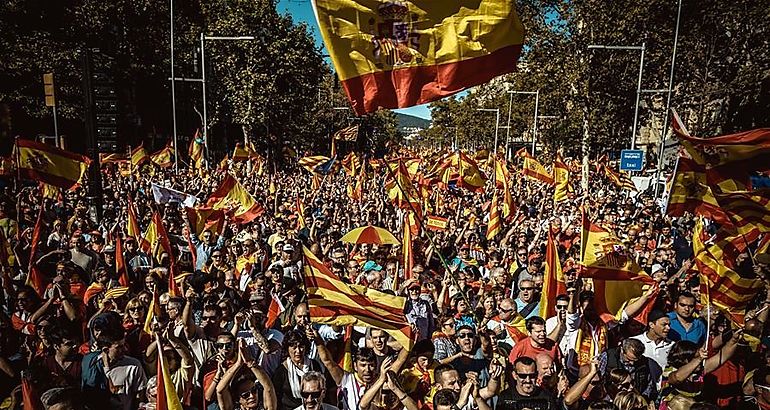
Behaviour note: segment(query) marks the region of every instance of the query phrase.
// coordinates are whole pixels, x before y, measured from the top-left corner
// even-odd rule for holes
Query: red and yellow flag
[[[489,210],[489,218],[487,226],[486,235],[486,239],[489,241],[493,240],[502,230],[502,224],[499,206],[499,197],[498,190],[493,187],[494,191],[493,196]]]
[[[404,162],[399,160],[397,165],[394,170],[388,163],[388,170],[393,172],[387,178],[385,184],[385,189],[388,196],[392,203],[396,206],[403,209],[411,209],[411,207],[419,208],[421,203],[420,196],[413,183],[408,170]]]
[[[196,130],[195,134],[191,140],[188,149],[188,155],[189,155],[191,164],[195,170],[202,168],[203,160],[204,143],[203,139],[200,135],[199,130]]]
[[[456,93],[469,87],[484,83],[497,76],[514,71],[524,38],[524,31],[515,9],[515,2],[504,0],[433,2],[429,5],[410,0],[391,2],[372,0],[314,0],[314,8],[324,42],[353,109],[358,115],[373,112],[380,108],[398,108],[427,103]]]
[[[126,287],[130,285],[130,281],[127,273],[127,269],[123,253],[123,249],[122,240],[118,234],[116,239],[115,250],[115,257],[116,273],[119,279],[120,285]]]
[[[550,318],[556,314],[556,297],[561,294],[566,294],[566,286],[556,243],[553,238],[552,231],[549,227],[547,241],[546,245],[544,279],[540,302],[540,312],[539,316],[543,318]]]
[[[46,281],[42,273],[38,269],[35,263],[37,259],[36,250],[43,234],[44,225],[43,216],[43,208],[41,205],[35,224],[31,240],[30,259],[28,269],[28,275],[26,281],[26,285],[30,286],[42,297],[46,287]]]
[[[158,356],[157,367],[157,385],[156,410],[183,410],[183,406],[177,393],[172,379],[164,358],[163,355],[163,349],[160,340],[156,334],[157,352]]]
[[[740,234],[744,235],[748,235],[751,231],[756,230],[761,233],[765,233],[770,232],[770,190],[765,189],[749,192],[744,191],[721,194],[716,194],[716,198],[722,210]]]
[[[355,152],[350,152],[341,162],[343,168],[348,176],[352,177],[356,176],[359,171],[359,168],[362,168],[362,162],[360,156]]]
[[[131,156],[130,160],[133,167],[137,167],[141,165],[150,159],[145,149],[142,144],[131,151]]]
[[[568,199],[569,187],[569,169],[559,154],[557,154],[553,164],[554,186],[554,202],[557,203]]]
[[[224,211],[206,207],[189,208],[188,206],[185,210],[187,218],[195,236],[200,238],[203,231],[207,229],[213,233],[218,235],[222,233],[224,227],[225,215]]]
[[[446,218],[433,215],[428,215],[425,221],[426,228],[432,230],[436,230],[445,231],[448,226],[448,219]]]
[[[545,183],[550,185],[554,185],[554,179],[551,173],[547,171],[545,167],[537,160],[528,153],[525,149],[522,149],[516,154],[523,158],[523,163],[522,174],[527,178]]]
[[[173,155],[175,155],[175,151],[170,142],[166,146],[157,152],[152,154],[150,157],[151,162],[158,166],[162,168],[167,168],[171,167],[174,163]]]
[[[33,141],[18,139],[16,143],[16,150],[19,178],[42,182],[64,189],[71,189],[79,184],[91,161],[88,157],[63,150],[50,145]]]
[[[223,210],[230,214],[232,219],[238,224],[242,224],[250,222],[265,212],[265,210],[241,184],[232,175],[228,174],[222,181],[219,186],[210,196],[207,201],[206,206],[218,210]]]
[[[478,165],[475,160],[472,159],[462,152],[455,153],[457,164],[458,177],[457,186],[464,188],[472,192],[482,192],[487,180],[486,176],[481,172]]]
[[[311,322],[340,326],[350,325],[372,327],[382,329],[404,347],[410,347],[412,334],[411,329],[404,315],[404,308],[406,301],[405,297],[395,296],[359,285],[347,284],[334,274],[307,248],[303,247],[305,266],[305,285],[308,296],[307,301]]]

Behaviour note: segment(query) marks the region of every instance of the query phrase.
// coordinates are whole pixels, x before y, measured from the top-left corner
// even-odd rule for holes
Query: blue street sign
[[[643,169],[644,157],[644,150],[621,150],[620,166],[620,170],[627,171],[640,171]]]

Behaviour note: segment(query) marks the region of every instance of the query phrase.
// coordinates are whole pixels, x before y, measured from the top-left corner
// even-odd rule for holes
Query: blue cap
[[[364,272],[368,272],[372,270],[381,271],[383,268],[375,262],[370,260],[369,260],[364,264],[363,269]]]

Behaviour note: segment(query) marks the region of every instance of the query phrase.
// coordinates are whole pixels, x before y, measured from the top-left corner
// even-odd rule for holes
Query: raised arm
[[[317,348],[318,356],[324,366],[329,372],[336,384],[340,385],[344,376],[345,372],[337,363],[333,358],[331,353],[325,345],[325,343],[318,333],[310,326],[308,326],[306,331],[309,339],[314,340]]]

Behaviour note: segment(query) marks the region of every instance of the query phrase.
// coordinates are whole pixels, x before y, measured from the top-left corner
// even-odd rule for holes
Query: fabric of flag
[[[516,154],[523,158],[522,174],[526,177],[530,179],[552,185],[554,184],[554,179],[551,173],[547,171],[545,167],[524,149],[522,149]]]
[[[56,200],[59,198],[59,188],[53,185],[41,182],[39,186],[42,196],[47,199]]]
[[[666,213],[672,216],[683,216],[685,212],[689,212],[706,217],[720,223],[728,223],[729,220],[717,201],[711,188],[706,180],[705,168],[695,163],[689,156],[680,155],[677,161],[676,170],[672,180],[671,188],[669,192]]]
[[[504,0],[433,2],[429,4],[412,0],[385,2],[374,0],[314,0],[313,4],[322,37],[353,109],[358,115],[373,112],[380,108],[402,108],[430,102],[448,96],[515,70],[524,39],[524,30],[515,9],[515,2]]]
[[[568,199],[569,187],[568,189],[569,181],[569,169],[559,154],[557,154],[553,164],[554,186],[554,194],[553,198],[555,203],[561,202]],[[551,316],[542,316],[546,318]]]
[[[307,156],[299,159],[299,165],[301,166],[309,172],[313,174],[317,174],[324,175],[329,174],[333,170],[336,160],[334,157],[330,158],[325,156]]]
[[[539,316],[543,318],[549,318],[556,315],[555,305],[557,296],[561,294],[566,294],[566,286],[561,264],[556,243],[551,230],[549,227],[548,233],[544,263],[544,274],[543,287],[541,293]]]
[[[581,276],[594,279],[595,305],[597,311],[605,322],[617,319],[625,305],[630,301],[642,296],[644,285],[653,286],[654,282],[630,256],[621,241],[608,231],[588,221],[587,216],[583,212],[582,223],[581,262],[583,269]]]
[[[716,198],[722,210],[739,233],[745,235],[756,229],[759,233],[766,233],[770,232],[770,190],[764,189],[750,192],[736,192],[724,194],[717,194]]]
[[[195,196],[170,188],[162,186],[152,182],[151,185],[151,190],[153,195],[154,201],[158,204],[175,203],[179,203],[186,207],[193,207],[198,199]]]
[[[427,229],[441,231],[445,231],[448,226],[448,219],[443,217],[432,215],[428,215],[425,222]]]
[[[195,134],[191,140],[188,149],[188,153],[190,160],[191,165],[196,169],[201,169],[203,163],[204,141],[198,129]]]
[[[515,210],[515,204],[512,197],[510,186],[509,187],[510,176],[504,159],[494,157],[495,175],[495,185],[499,188],[501,188],[503,193],[502,210],[502,215],[503,219],[508,220],[512,217]]]
[[[122,240],[119,235],[116,239],[115,250],[115,258],[116,274],[119,279],[120,286],[130,286],[130,281],[127,273],[127,269],[124,257],[123,250]]]
[[[0,157],[0,175],[14,175],[16,172],[16,160],[15,155],[8,157]]]
[[[493,186],[494,192],[489,210],[489,216],[486,233],[486,239],[489,241],[493,240],[502,230],[502,224],[499,206],[499,197],[498,190]]]
[[[355,184],[353,186],[351,181],[347,188],[348,197],[352,200],[360,202],[363,200],[363,193],[364,181],[366,177],[366,172],[361,171],[355,180]]]
[[[346,372],[354,372],[353,366],[352,345],[353,344],[352,339],[353,326],[346,326],[344,335],[343,336],[343,341],[344,345],[343,349],[343,353],[339,361],[338,360],[338,365]]]
[[[305,274],[304,281],[308,296],[307,301],[311,322],[339,326],[361,326],[379,328],[386,332],[405,348],[411,348],[412,331],[404,315],[404,308],[406,301],[405,297],[395,296],[359,285],[347,284],[329,270],[310,250],[303,246],[305,264],[304,269]]]
[[[33,382],[28,375],[27,371],[23,371],[21,379],[22,409],[27,410],[43,410],[44,407],[40,399],[42,392],[38,391]]]
[[[144,333],[151,335],[153,334],[152,327],[153,322],[156,316],[160,316],[161,312],[160,309],[159,297],[157,292],[153,292],[153,296],[149,307],[147,313],[144,323],[143,328]]]
[[[413,212],[404,212],[403,229],[403,239],[402,243],[403,255],[403,268],[404,278],[408,279],[412,277],[412,270],[414,266],[414,262],[412,232],[411,220],[410,216],[413,216]],[[399,277],[397,273],[393,283],[393,289],[394,291],[398,289],[398,281]]]
[[[99,161],[101,165],[113,163],[117,163],[122,161],[126,161],[128,159],[126,155],[115,153],[99,153]]]
[[[225,171],[228,169],[229,165],[229,157],[227,154],[220,162],[217,168],[218,168],[218,171]]]
[[[637,191],[636,186],[628,175],[623,171],[617,172],[606,165],[602,165],[602,169],[606,177],[618,188],[627,190],[632,191]]]
[[[131,151],[131,156],[130,160],[133,167],[137,167],[148,161],[150,159],[145,149],[142,144]]]
[[[295,211],[297,215],[297,229],[304,229],[307,227],[306,216],[306,212],[304,204],[301,198],[297,194],[296,200]]]
[[[283,304],[276,294],[271,294],[271,302],[268,309],[265,325],[265,328],[268,329],[272,328],[279,317],[282,313],[286,310]]]
[[[132,200],[129,196],[127,199],[127,222],[126,227],[127,235],[135,238],[138,242],[139,246],[145,253],[149,253],[151,249],[150,243],[146,241],[142,232],[139,225],[136,213],[136,210]]]
[[[157,350],[158,359],[157,362],[157,392],[155,410],[184,410],[179,397],[175,389],[174,384],[164,359],[163,354],[163,349],[159,337],[156,336]]]
[[[481,172],[476,161],[469,157],[464,152],[459,152],[455,154],[457,163],[457,169],[458,175],[457,186],[464,188],[472,192],[482,192],[487,180],[486,176]]]
[[[91,161],[88,157],[63,150],[47,144],[21,139],[16,139],[16,151],[19,177],[24,179],[42,182],[64,189],[70,189],[78,185],[86,172]]]
[[[15,265],[15,258],[12,247],[9,240],[7,238],[3,229],[0,229],[0,266],[7,267],[11,267]]]
[[[356,176],[359,171],[362,167],[362,162],[360,157],[358,153],[354,152],[350,152],[341,162],[341,164],[345,172],[348,176],[352,177]]]
[[[246,146],[245,148],[242,143],[236,143],[232,157],[233,162],[238,162],[245,161],[249,159],[249,151]]]
[[[398,161],[397,167],[388,166],[389,175],[385,182],[385,190],[391,202],[397,207],[404,209],[419,208],[421,203],[420,196],[413,183],[406,166],[403,161]]]
[[[26,281],[26,285],[31,286],[42,298],[46,287],[46,281],[43,275],[39,270],[34,262],[37,260],[37,249],[43,233],[45,223],[43,220],[43,208],[41,207],[39,211],[33,231],[31,240],[30,255],[30,259],[28,269],[28,275]]]
[[[263,214],[265,210],[241,184],[232,175],[228,174],[222,181],[217,189],[211,194],[206,203],[206,206],[216,210],[223,210],[229,214],[234,222],[241,224],[248,223]]]
[[[713,304],[720,308],[730,310],[744,310],[748,304],[764,286],[763,281],[758,278],[745,278],[735,271],[735,252],[745,251],[748,243],[742,235],[724,236],[711,245],[706,245],[704,239],[703,222],[699,218],[694,229],[692,241],[696,265],[700,274],[703,301],[708,304]]]
[[[151,162],[158,166],[162,168],[167,168],[171,167],[174,163],[174,159],[175,151],[173,147],[169,143],[162,149],[152,154],[150,157]]]
[[[358,136],[358,125],[352,125],[337,131],[334,135],[334,139],[338,140],[347,141],[356,141]]]
[[[158,212],[154,212],[153,214],[151,226],[155,226],[156,240],[159,245],[161,250],[166,252],[169,256],[168,284],[169,294],[173,296],[181,295],[178,285],[175,280],[176,272],[176,257],[172,250],[170,239],[164,225],[161,217]],[[159,257],[160,252],[156,253]]]

